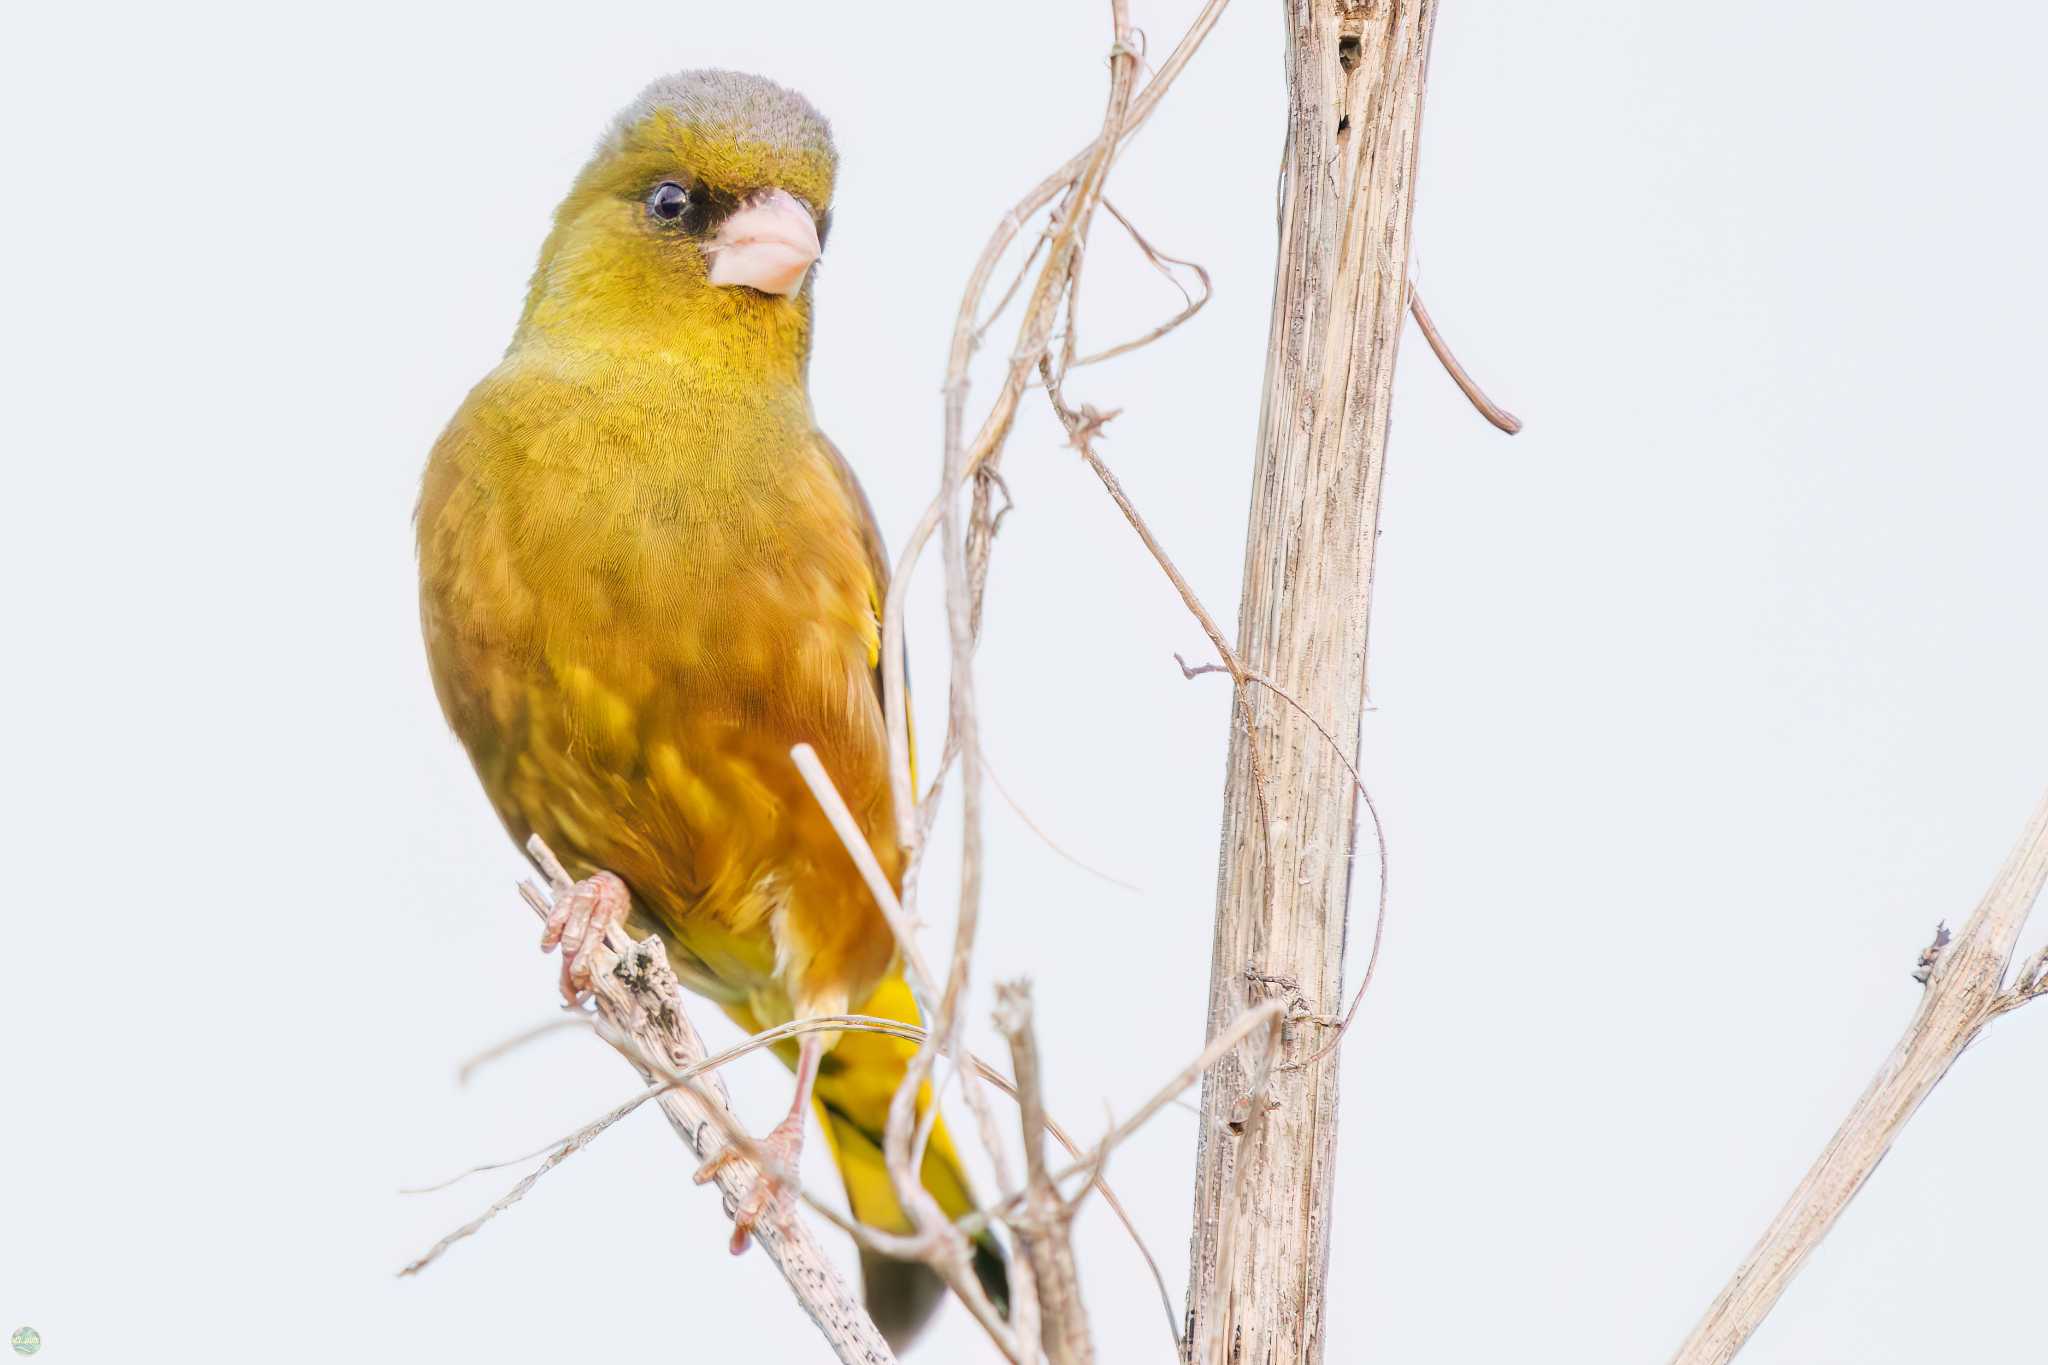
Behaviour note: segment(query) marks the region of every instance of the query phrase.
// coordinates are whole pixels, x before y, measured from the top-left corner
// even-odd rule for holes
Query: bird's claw
[[[802,1115],[792,1115],[759,1141],[764,1159],[751,1188],[733,1211],[734,1228],[729,1251],[736,1256],[748,1250],[755,1228],[771,1220],[779,1227],[794,1215],[794,1193],[789,1181],[794,1180],[802,1147],[803,1132]],[[729,1143],[703,1162],[693,1178],[700,1185],[713,1179],[726,1164],[743,1155],[738,1144]]]
[[[623,926],[630,908],[630,895],[621,879],[605,870],[573,883],[558,868],[550,869],[552,900],[541,943],[542,951],[552,951],[559,944],[563,957],[561,987],[566,1003],[577,1006],[592,987],[592,957],[612,928]]]

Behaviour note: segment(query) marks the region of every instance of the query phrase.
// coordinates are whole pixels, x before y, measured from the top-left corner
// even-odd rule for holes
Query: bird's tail
[[[896,1197],[881,1153],[889,1106],[916,1048],[912,1042],[873,1032],[846,1031],[823,1061],[813,1093],[834,1159],[841,1172],[853,1216],[861,1222],[885,1230],[908,1233],[913,1229]],[[865,1299],[874,1322],[893,1346],[906,1346],[936,1309],[945,1289],[935,1272],[924,1264],[899,1261],[863,1249],[861,1257]],[[978,1207],[958,1156],[942,1120],[934,1126],[921,1168],[921,1182],[949,1217],[959,1217]],[[986,1229],[975,1240],[974,1271],[992,1300],[1007,1316],[1009,1291],[1002,1247]],[[858,1012],[908,1023],[920,1022],[914,998],[900,973],[891,973]],[[932,1101],[929,1085],[919,1097],[920,1114]]]

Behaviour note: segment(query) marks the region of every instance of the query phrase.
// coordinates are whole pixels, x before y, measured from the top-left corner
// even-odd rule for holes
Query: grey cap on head
[[[601,141],[599,152],[620,147],[629,131],[658,112],[666,109],[685,123],[732,128],[757,141],[788,147],[806,147],[831,155],[834,151],[828,122],[802,95],[757,75],[730,70],[704,69],[679,72],[653,81],[615,120]]]

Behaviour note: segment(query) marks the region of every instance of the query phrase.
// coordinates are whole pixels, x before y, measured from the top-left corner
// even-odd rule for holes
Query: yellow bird
[[[855,1011],[915,1021],[889,928],[789,757],[800,740],[815,746],[891,880],[900,876],[878,668],[886,560],[872,511],[848,464],[817,428],[807,389],[814,265],[827,238],[837,159],[826,121],[801,96],[756,76],[706,69],[657,80],[615,120],[554,216],[508,353],[465,400],[432,451],[416,516],[424,639],[439,701],[513,839],[540,833],[581,881],[550,922],[543,946],[563,946],[563,988],[573,1002],[589,984],[586,950],[613,923],[660,935],[680,976],[751,1032],[793,1019]],[[870,1033],[810,1034],[782,1052],[798,1076],[792,1111],[765,1141],[792,1168],[814,1102],[858,1219],[884,1229],[909,1230],[880,1159],[880,1136],[911,1045]],[[867,1298],[880,1328],[905,1341],[936,1306],[941,1286],[928,1268],[862,1255]],[[921,1179],[950,1216],[975,1207],[955,1150],[942,1126],[933,1132]],[[740,1208],[733,1250],[787,1198],[768,1187]],[[984,1234],[975,1268],[999,1304],[1007,1298],[1001,1250]]]

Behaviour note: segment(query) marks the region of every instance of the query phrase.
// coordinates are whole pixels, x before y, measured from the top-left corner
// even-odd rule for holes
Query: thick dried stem
[[[1407,301],[1405,280],[1426,60],[1434,0],[1393,0],[1369,8],[1327,0],[1289,0],[1290,115],[1272,325],[1235,656],[1255,662],[1300,708],[1239,688],[1252,725],[1233,729],[1209,1007],[1211,1032],[1241,1013],[1249,980],[1281,977],[1297,983],[1313,1014],[1335,1014],[1339,998],[1358,788],[1303,714],[1322,717],[1339,753],[1356,752],[1364,696],[1368,612],[1393,371]],[[1285,1362],[1320,1360],[1337,1128],[1336,1068],[1275,1068],[1261,1078],[1258,1065],[1220,1065],[1204,1083],[1189,1295],[1192,1356]]]

